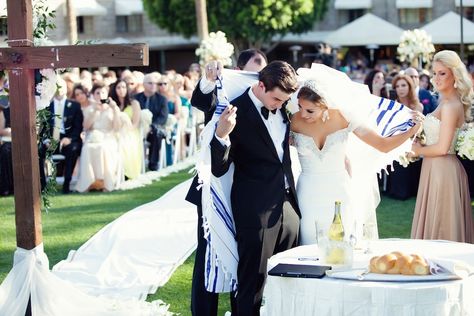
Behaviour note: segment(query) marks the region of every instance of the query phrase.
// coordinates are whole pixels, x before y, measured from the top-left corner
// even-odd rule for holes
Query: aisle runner
[[[53,273],[60,278],[72,283],[77,287],[92,295],[102,295],[115,298],[130,298],[145,299],[147,294],[155,292],[157,288],[165,284],[177,267],[183,263],[194,250],[196,246],[197,213],[193,205],[184,200],[186,193],[190,186],[191,179],[175,187],[159,199],[131,210],[106,226],[95,235],[76,251],[71,251],[67,259],[60,262],[53,267]]]

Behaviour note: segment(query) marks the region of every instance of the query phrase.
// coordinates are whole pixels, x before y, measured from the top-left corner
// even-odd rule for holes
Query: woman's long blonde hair
[[[455,86],[458,95],[464,108],[465,112],[465,121],[468,122],[472,120],[472,115],[471,110],[474,97],[473,83],[471,77],[468,72],[464,64],[456,52],[449,50],[443,50],[435,54],[433,58],[433,62],[441,62],[445,66],[449,68],[452,72],[455,80]]]

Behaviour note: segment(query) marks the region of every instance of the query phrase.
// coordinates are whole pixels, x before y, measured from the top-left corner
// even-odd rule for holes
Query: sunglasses
[[[169,83],[165,82],[160,82],[156,84],[158,84],[158,86],[165,86]]]

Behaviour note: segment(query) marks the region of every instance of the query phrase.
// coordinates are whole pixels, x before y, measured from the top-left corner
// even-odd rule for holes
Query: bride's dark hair
[[[299,91],[296,98],[300,99],[300,98],[317,104],[320,105],[326,105],[322,97],[312,89],[310,87],[306,86],[302,86]]]

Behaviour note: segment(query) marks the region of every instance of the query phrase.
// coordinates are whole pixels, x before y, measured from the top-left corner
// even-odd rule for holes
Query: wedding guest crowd
[[[203,120],[190,107],[190,98],[197,79],[196,70],[193,65],[184,76],[171,70],[163,74],[157,72],[147,73],[125,69],[116,72],[109,70],[105,72],[83,70],[79,73],[69,72],[61,74],[57,85],[58,89],[48,108],[51,118],[48,124],[41,125],[38,131],[43,140],[39,147],[40,182],[43,190],[51,171],[50,162],[46,160],[47,151],[50,146],[56,146],[52,154],[59,176],[63,178],[62,192],[66,194],[72,191],[83,192],[94,190],[111,191],[119,188],[124,181],[138,179],[144,172],[157,170],[180,161],[193,154],[196,144],[190,144],[191,138],[196,142],[198,137],[189,135],[198,131],[196,126],[202,124]],[[9,195],[13,193],[13,183],[11,149],[10,109],[7,94],[4,98],[0,98],[0,195]],[[5,93],[3,87],[9,83],[3,76],[0,80],[0,95]]]

